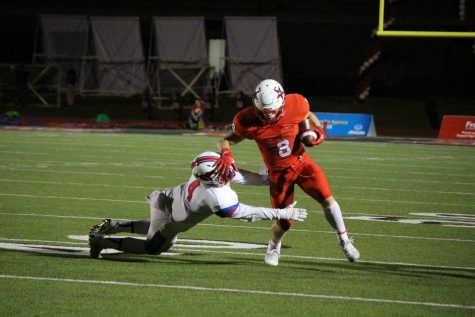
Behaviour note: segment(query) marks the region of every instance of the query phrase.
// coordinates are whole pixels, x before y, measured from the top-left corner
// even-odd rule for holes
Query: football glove
[[[323,130],[321,126],[317,126],[314,130],[317,136],[317,138],[312,142],[311,147],[316,146],[322,143],[326,140],[326,134]]]
[[[277,214],[278,219],[294,220],[302,222],[306,219],[308,214],[306,209],[298,208],[293,207],[297,204],[297,201],[294,201],[293,203],[289,205],[284,209],[280,209]]]
[[[219,175],[227,175],[229,174],[229,170],[231,167],[237,172],[238,170],[235,164],[235,162],[232,154],[230,149],[228,148],[223,148],[220,153],[221,157],[217,160],[215,164],[216,168],[215,169],[215,173]]]

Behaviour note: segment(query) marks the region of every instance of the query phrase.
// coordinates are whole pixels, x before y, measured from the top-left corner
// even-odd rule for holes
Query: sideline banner
[[[441,129],[440,127],[438,138],[441,139],[454,139],[475,140],[475,116],[462,116],[444,115],[442,120]]]
[[[349,136],[353,137],[372,136],[377,136],[373,116],[374,115],[366,114],[342,113],[314,112],[314,114],[318,117],[323,127],[326,123],[327,135],[330,136]]]

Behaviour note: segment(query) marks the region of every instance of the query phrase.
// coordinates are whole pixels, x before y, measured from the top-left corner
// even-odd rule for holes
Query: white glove
[[[297,203],[297,201],[294,201],[293,203],[289,205],[284,209],[280,209],[278,213],[277,214],[278,219],[283,219],[300,221],[303,222],[307,217],[307,211],[306,209],[298,208],[294,208],[294,207]]]

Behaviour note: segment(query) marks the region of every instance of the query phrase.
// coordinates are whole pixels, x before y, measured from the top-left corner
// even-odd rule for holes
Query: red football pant
[[[273,208],[284,208],[289,205],[294,201],[294,186],[296,184],[307,194],[320,203],[324,200],[332,195],[324,171],[309,157],[307,153],[303,153],[301,159],[296,163],[283,170],[274,171],[270,170],[269,173],[270,189],[271,203]],[[292,223],[292,220],[278,220],[276,224],[285,231],[289,229]]]

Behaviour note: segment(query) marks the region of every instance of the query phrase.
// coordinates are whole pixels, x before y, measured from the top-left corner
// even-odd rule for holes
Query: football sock
[[[267,249],[271,250],[275,249],[280,250],[281,246],[281,242],[279,242],[277,243],[271,240],[269,242],[269,248]]]
[[[138,221],[132,221],[132,230],[134,230],[130,233],[134,233],[146,235],[148,232],[150,225],[150,220],[142,220]]]
[[[287,232],[280,227],[278,222],[276,222],[272,225],[271,230],[271,236],[272,234],[271,241],[275,244],[276,244],[280,242],[286,233]]]
[[[324,208],[324,213],[327,220],[333,228],[337,233],[339,239],[342,240],[348,240],[348,237],[343,219],[342,213],[339,205],[336,200],[330,207],[328,207]]]
[[[110,232],[111,234],[116,233],[123,232],[130,233],[134,233],[146,235],[148,231],[150,225],[150,221],[148,220],[142,220],[140,221],[135,221],[119,222],[117,227],[113,228],[111,228]]]
[[[128,253],[145,254],[147,253],[146,248],[146,241],[141,239],[131,238],[104,238],[101,242],[101,246],[106,249],[110,248]]]

